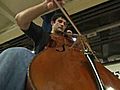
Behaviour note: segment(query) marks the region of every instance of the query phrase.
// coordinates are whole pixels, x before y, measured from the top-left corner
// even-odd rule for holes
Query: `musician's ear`
[[[55,24],[54,23],[54,21],[51,21],[51,25]]]

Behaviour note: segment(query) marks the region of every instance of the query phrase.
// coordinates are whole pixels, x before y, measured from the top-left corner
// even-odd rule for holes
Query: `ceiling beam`
[[[67,10],[70,15],[76,13],[76,12],[80,12],[81,11],[89,8],[102,3],[105,2],[110,1],[108,0],[69,0],[68,3],[65,4],[66,12]]]
[[[15,20],[13,14],[7,6],[5,6],[0,0],[0,14],[1,14],[10,20],[11,22],[15,23]]]
[[[23,33],[19,28],[17,25],[18,24],[16,24],[12,25],[13,26],[6,28],[8,29],[10,29],[5,32],[1,34],[0,35],[0,44],[1,44],[15,38],[21,36]]]
[[[119,27],[120,25],[120,21],[118,21],[116,22],[102,26],[91,30],[89,31],[94,31],[86,34],[88,38],[90,38],[98,35],[96,34],[99,32],[101,32],[107,30],[109,30],[113,28]]]

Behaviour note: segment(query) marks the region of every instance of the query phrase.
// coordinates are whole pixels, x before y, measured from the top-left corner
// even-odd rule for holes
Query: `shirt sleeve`
[[[25,31],[23,31],[26,35],[32,39],[35,43],[39,42],[42,38],[43,31],[42,27],[39,26],[32,22],[31,23],[29,29]]]
[[[35,44],[35,48],[33,49],[35,49],[35,53],[38,53],[45,48],[43,47],[46,46],[48,42],[49,38],[49,33],[48,32],[43,30],[42,27],[39,26],[32,22],[31,23],[29,29],[25,31],[23,31],[27,36],[33,40]]]

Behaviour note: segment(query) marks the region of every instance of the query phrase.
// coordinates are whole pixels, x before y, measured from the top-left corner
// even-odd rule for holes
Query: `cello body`
[[[39,90],[98,90],[97,84],[89,63],[86,57],[81,49],[77,47],[70,48],[65,46],[65,50],[61,51],[64,41],[65,43],[64,37],[63,37],[59,39],[60,41],[58,42],[58,38],[57,36],[57,40],[55,36],[54,40],[58,43],[56,45],[51,45],[49,46],[35,57],[29,67],[28,78],[29,81],[32,89]],[[95,61],[95,64],[98,72],[105,88],[105,90],[120,90],[120,80],[115,76],[99,62]],[[113,89],[110,89],[111,88]]]

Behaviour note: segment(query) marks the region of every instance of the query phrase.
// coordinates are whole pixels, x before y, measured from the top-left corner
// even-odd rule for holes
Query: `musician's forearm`
[[[44,13],[48,11],[47,3],[45,2],[42,3],[37,5],[29,8],[17,14],[16,17],[15,17],[17,22],[21,29],[25,30],[28,29],[29,26],[31,21],[32,21],[39,16]]]

